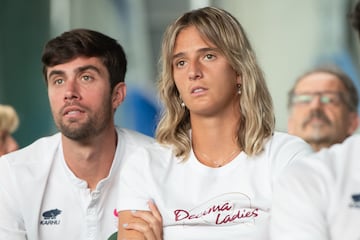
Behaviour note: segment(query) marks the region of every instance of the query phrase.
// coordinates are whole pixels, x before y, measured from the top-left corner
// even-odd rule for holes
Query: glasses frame
[[[332,106],[339,105],[344,103],[346,104],[344,93],[340,91],[319,91],[315,92],[306,92],[292,93],[291,98],[291,104],[292,106],[305,105],[310,105],[316,97],[319,97],[319,100],[321,104],[326,105],[334,105]],[[309,101],[298,101],[294,99],[302,96],[307,96],[310,98]],[[329,96],[327,99],[325,95],[330,95],[337,96],[332,100],[336,100],[334,101],[329,100]]]

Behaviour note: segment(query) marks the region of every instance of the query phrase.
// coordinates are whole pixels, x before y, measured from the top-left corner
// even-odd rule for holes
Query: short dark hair
[[[117,83],[125,81],[125,76],[127,68],[127,61],[125,53],[121,45],[114,39],[99,32],[87,29],[75,29],[63,33],[47,42],[44,48],[41,60],[43,64],[43,76],[44,74],[46,85],[47,83],[47,68],[70,61],[75,58],[80,56],[89,57],[99,57],[109,72],[111,89],[112,90]]]

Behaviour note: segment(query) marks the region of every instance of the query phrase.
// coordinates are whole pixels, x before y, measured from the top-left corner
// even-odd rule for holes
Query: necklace
[[[196,156],[197,154],[198,153],[199,153],[201,157],[202,157],[207,161],[205,162],[211,163],[217,168],[224,166],[227,163],[235,157],[241,150],[237,148],[235,150],[230,153],[227,157],[222,159],[221,161],[217,160],[211,160],[208,155],[204,154],[206,153],[200,152],[195,152],[195,149],[193,149],[193,150]]]

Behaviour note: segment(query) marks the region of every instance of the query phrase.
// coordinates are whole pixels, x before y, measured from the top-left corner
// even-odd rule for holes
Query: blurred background
[[[137,130],[151,136],[154,132],[160,107],[157,100],[155,85],[157,75],[159,54],[162,35],[167,25],[185,11],[205,6],[215,6],[224,8],[236,16],[245,29],[264,72],[274,101],[276,117],[276,128],[280,131],[286,131],[287,119],[287,93],[298,76],[310,68],[321,63],[335,63],[349,74],[359,89],[359,42],[349,23],[348,15],[356,0],[200,0],[39,0],[35,1],[21,0],[0,0],[0,103],[13,105],[20,116],[20,126],[14,135],[20,146],[24,147],[40,137],[52,134],[56,132],[49,107],[46,88],[41,72],[41,56],[43,45],[51,38],[73,28],[89,28],[103,32],[118,40],[123,46],[127,54],[129,65],[126,80],[128,87],[128,95],[123,105],[116,111],[116,123],[121,126]]]

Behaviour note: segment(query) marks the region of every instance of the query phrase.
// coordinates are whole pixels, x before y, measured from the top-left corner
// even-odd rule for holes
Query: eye
[[[54,82],[55,85],[60,85],[64,83],[64,80],[62,79],[55,79]]]
[[[89,81],[93,79],[90,75],[84,75],[80,78],[82,78],[82,80],[87,81]]]
[[[337,104],[341,102],[341,99],[340,94],[336,93],[326,93],[321,95],[320,100],[323,104]]]
[[[323,95],[322,97],[321,95],[320,101],[325,104],[334,103],[334,99],[329,96],[327,96]]]
[[[212,54],[208,53],[209,54],[206,54],[204,58],[208,60],[212,60],[212,59],[216,58],[216,56]]]
[[[312,95],[302,94],[297,94],[299,95],[294,95],[292,100],[293,104],[306,104],[311,102],[313,98],[313,96]]]
[[[180,60],[176,62],[175,65],[177,68],[183,68],[181,67],[185,66],[185,61],[184,60]]]

